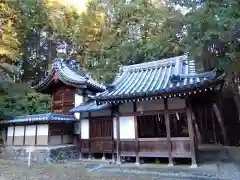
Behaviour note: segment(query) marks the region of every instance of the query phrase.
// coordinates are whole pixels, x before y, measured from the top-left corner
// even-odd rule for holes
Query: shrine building
[[[46,147],[53,146],[74,146],[82,159],[86,154],[90,158],[94,158],[95,154],[101,154],[103,160],[110,155],[116,163],[121,163],[124,158],[129,157],[134,158],[138,165],[141,158],[151,157],[158,158],[167,158],[170,166],[174,164],[175,159],[182,158],[187,158],[191,159],[192,167],[197,167],[199,136],[199,117],[195,114],[200,102],[214,102],[216,96],[222,89],[224,83],[225,73],[217,69],[207,72],[199,73],[196,71],[195,62],[185,55],[151,62],[124,66],[121,67],[113,83],[106,86],[92,79],[90,75],[67,61],[57,59],[53,64],[52,69],[48,76],[32,87],[38,91],[44,93],[52,94],[52,109],[50,113],[44,114],[29,115],[13,118],[8,121],[7,146],[42,146]]]

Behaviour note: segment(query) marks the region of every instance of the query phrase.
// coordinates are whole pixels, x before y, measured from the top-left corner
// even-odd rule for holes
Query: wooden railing
[[[139,140],[138,138],[139,152],[139,156],[142,157],[168,157],[168,145],[167,138],[140,138]],[[117,142],[110,140],[112,139],[90,139],[86,140],[81,140],[81,148],[82,152],[101,153],[110,153],[115,152],[116,154],[116,146],[112,143],[116,143]],[[177,138],[171,138],[172,152],[172,156],[175,157],[190,157],[190,139],[187,137],[181,137]],[[133,139],[125,139],[120,141],[120,146],[121,156],[135,156],[136,154],[136,147],[135,140]],[[113,150],[114,147],[114,152]]]
[[[139,156],[146,157],[168,157],[168,145],[167,138],[139,138],[138,141],[139,152]],[[172,152],[173,157],[190,157],[190,138],[181,137],[179,138],[171,138]],[[136,146],[135,141],[136,140],[133,139],[129,140],[122,140],[120,141],[121,151],[121,155],[126,156],[131,156],[136,154]]]
[[[113,144],[115,142],[111,140],[113,139],[90,139],[88,140],[81,140],[82,142],[81,141],[81,146],[82,152],[100,153],[112,153],[113,151],[113,147],[114,149]]]

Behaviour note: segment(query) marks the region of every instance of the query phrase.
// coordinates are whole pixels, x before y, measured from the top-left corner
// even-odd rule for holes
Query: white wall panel
[[[116,127],[117,129],[116,121],[116,117],[114,117],[113,120],[113,131],[114,139],[118,138],[117,137],[117,131]]]
[[[89,120],[87,119],[82,119],[81,122],[81,139],[89,139]]]
[[[74,105],[75,107],[81,105],[79,104],[83,103],[83,99],[84,99],[82,95],[76,94],[75,95],[75,101]],[[80,113],[74,113],[74,116],[78,119],[80,119]]]
[[[13,135],[18,136],[24,136],[24,126],[16,126],[15,129],[15,134]]]
[[[134,123],[134,116],[121,116],[120,118],[119,116],[120,124],[120,139],[133,139],[135,138]]]
[[[8,127],[7,136],[13,136],[13,131],[14,127],[12,126],[10,126]]]
[[[26,126],[26,129],[25,136],[35,136],[36,132],[36,125],[28,125],[30,126]]]
[[[37,131],[37,135],[48,135],[48,128],[49,128],[48,124],[41,124],[43,125],[38,125],[37,128],[38,128]]]

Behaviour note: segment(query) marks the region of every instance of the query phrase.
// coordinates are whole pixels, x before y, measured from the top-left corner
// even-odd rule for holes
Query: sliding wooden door
[[[107,118],[91,118],[90,121],[90,152],[93,153],[112,153],[113,151],[113,119],[111,118]]]

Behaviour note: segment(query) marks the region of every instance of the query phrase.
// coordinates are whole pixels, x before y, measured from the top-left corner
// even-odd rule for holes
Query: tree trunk
[[[220,112],[218,107],[217,107],[216,103],[213,103],[212,105],[217,118],[219,124],[221,129],[224,141],[224,145],[228,145],[227,135],[226,134],[226,130],[224,124],[223,119]]]

